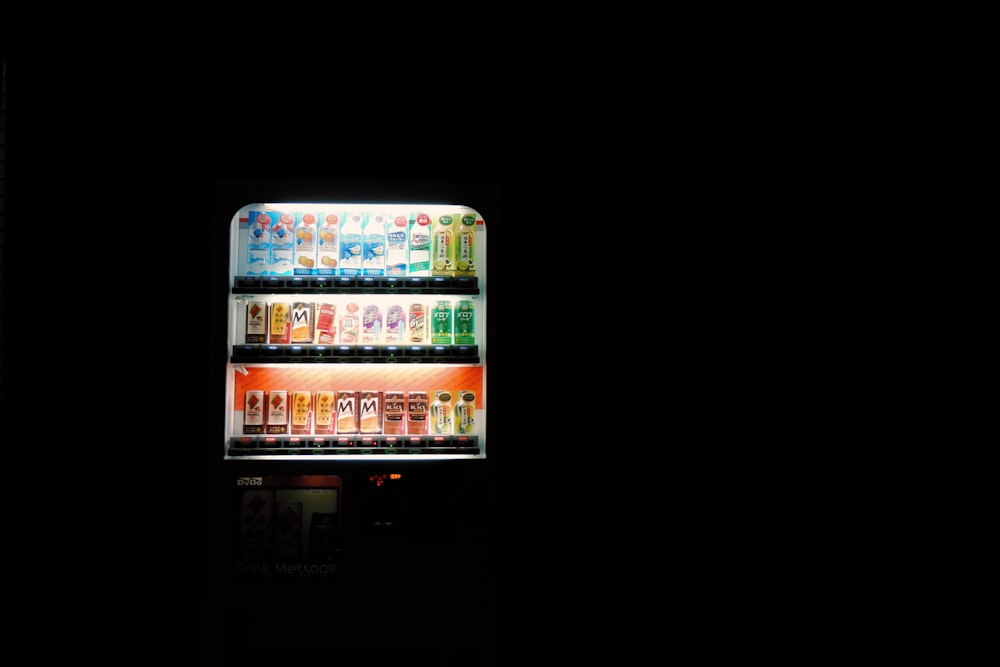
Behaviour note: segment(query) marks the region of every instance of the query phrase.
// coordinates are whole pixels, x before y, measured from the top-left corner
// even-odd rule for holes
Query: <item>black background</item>
[[[219,210],[244,192],[281,191],[294,200],[296,189],[334,184],[331,191],[390,193],[402,200],[431,196],[476,207],[490,226],[490,264],[498,268],[490,290],[491,319],[527,325],[522,308],[524,266],[511,262],[517,234],[536,229],[528,199],[538,191],[541,156],[525,153],[493,69],[485,66],[443,80],[322,72],[219,67],[195,73],[171,61],[138,70],[117,62],[45,65],[13,59],[6,63],[7,144],[3,316],[3,477],[7,580],[22,584],[10,602],[24,647],[40,657],[58,649],[48,638],[57,627],[62,641],[94,659],[127,660],[139,646],[174,664],[198,664],[204,638],[200,617],[203,496],[176,490],[205,487],[204,440],[197,432],[215,433],[216,350],[210,342],[215,294],[164,288],[164,280],[181,286],[205,264],[189,247],[172,248],[172,239],[199,233],[214,250],[228,232],[228,216],[220,223]],[[517,563],[524,552],[537,569],[546,558],[529,537],[533,487],[542,493],[544,470],[520,465],[520,493],[505,500],[503,532],[520,538],[504,540],[504,652],[516,651],[520,615],[508,614],[508,602],[518,589]],[[550,384],[538,365],[521,357],[504,335],[491,338],[491,380],[539,390]],[[162,409],[162,393],[185,397],[190,442],[178,443],[179,415]],[[508,460],[500,474],[513,475],[516,467]]]

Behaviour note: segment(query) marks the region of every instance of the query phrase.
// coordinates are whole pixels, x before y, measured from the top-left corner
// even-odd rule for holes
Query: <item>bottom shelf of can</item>
[[[230,438],[226,454],[231,457],[252,457],[299,456],[339,456],[402,455],[458,457],[479,457],[483,452],[477,435],[357,435],[307,436],[282,435],[278,436],[235,436]]]

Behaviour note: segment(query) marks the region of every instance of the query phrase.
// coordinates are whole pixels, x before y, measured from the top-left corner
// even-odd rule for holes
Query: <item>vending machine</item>
[[[230,288],[227,342],[231,347],[226,374],[226,396],[233,402],[226,414],[224,459],[280,461],[302,459],[371,461],[484,459],[487,454],[485,376],[486,229],[484,220],[474,209],[460,205],[334,203],[248,203],[231,219],[230,266],[234,268]]]
[[[488,219],[469,202],[378,196],[352,200],[335,191],[298,200],[257,197],[230,208],[225,222],[225,292],[213,300],[225,314],[215,325],[222,338],[218,368],[220,407],[207,496],[204,635],[207,658],[249,666],[264,658],[320,656],[355,664],[499,665],[498,601],[492,430],[488,426],[491,385],[488,381]]]

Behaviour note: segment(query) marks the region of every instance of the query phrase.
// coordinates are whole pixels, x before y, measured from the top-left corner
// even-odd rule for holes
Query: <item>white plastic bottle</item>
[[[360,276],[362,272],[363,243],[363,226],[364,214],[355,212],[346,214],[341,232],[340,251],[340,264],[338,274],[344,276]]]
[[[364,228],[362,271],[364,276],[385,276],[386,250],[386,233],[387,215],[376,213],[370,216]]]

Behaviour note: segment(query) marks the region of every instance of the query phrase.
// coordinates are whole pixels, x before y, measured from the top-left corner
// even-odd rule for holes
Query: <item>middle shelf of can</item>
[[[232,288],[232,294],[300,294],[305,295],[328,294],[402,294],[479,295],[480,291],[478,276],[287,276],[235,276]]]

